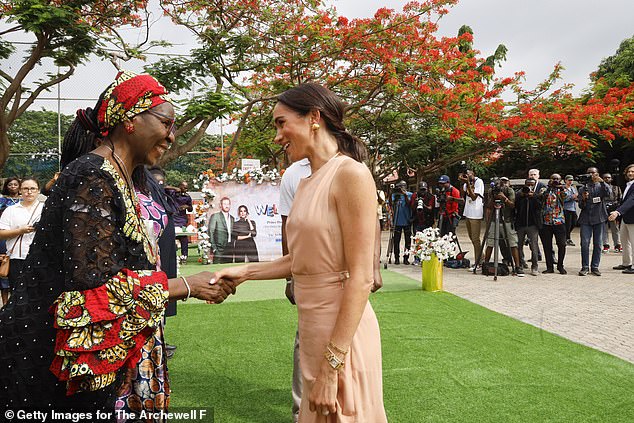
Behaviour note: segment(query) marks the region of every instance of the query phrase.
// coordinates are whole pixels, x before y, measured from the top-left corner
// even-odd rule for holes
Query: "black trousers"
[[[439,217],[440,231],[440,235],[443,236],[451,232],[455,235],[456,233],[456,228],[458,224],[459,219],[456,217],[448,217],[444,216]],[[440,223],[441,217],[442,219],[442,223]]]
[[[558,251],[558,268],[563,268],[566,248],[566,227],[565,223],[560,225],[543,225],[540,231],[540,236],[544,250],[543,255],[546,261],[546,266],[548,270],[553,270],[554,266],[553,257],[553,245],[552,240],[554,235]]]
[[[411,224],[406,226],[395,226],[393,238],[393,248],[395,259],[399,261],[399,248],[402,234],[404,234],[404,252],[403,257],[405,258],[409,257],[409,251],[411,247]]]
[[[188,253],[189,237],[185,235],[183,236],[177,236],[176,239],[180,240],[181,250],[181,256],[183,256],[187,257]]]
[[[569,240],[571,239],[571,232],[573,229],[576,223],[577,219],[577,215],[575,211],[564,210],[565,223],[566,229],[566,239]]]

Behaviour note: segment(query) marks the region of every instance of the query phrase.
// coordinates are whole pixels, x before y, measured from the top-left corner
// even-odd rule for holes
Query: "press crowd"
[[[536,277],[540,272],[538,262],[545,261],[545,267],[540,273],[569,273],[564,264],[567,246],[576,246],[571,236],[575,227],[579,227],[581,255],[578,276],[601,276],[601,255],[610,251],[622,254],[622,263],[612,268],[627,274],[634,274],[632,244],[634,236],[634,164],[627,166],[622,175],[625,182],[621,187],[615,181],[619,175],[601,173],[597,167],[588,167],[585,174],[563,176],[555,172],[545,181],[540,181],[540,170],[531,168],[524,179],[512,185],[508,177],[494,178],[485,183],[467,164],[463,165],[454,184],[448,175],[440,175],[433,191],[428,181],[419,181],[416,192],[409,191],[405,181],[396,182],[384,204],[384,228],[390,228],[391,243],[396,264],[421,264],[416,258],[410,261],[411,236],[429,227],[438,227],[442,236],[449,233],[455,234],[458,226],[464,224],[474,252],[469,270],[476,271],[490,261],[494,247],[499,246],[502,256],[502,262],[508,266],[514,276],[523,277],[527,273]]]

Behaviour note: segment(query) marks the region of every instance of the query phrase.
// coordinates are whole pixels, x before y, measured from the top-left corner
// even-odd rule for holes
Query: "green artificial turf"
[[[389,271],[384,271],[384,289],[370,297],[382,329],[384,398],[389,422],[634,422],[634,365],[609,355],[569,341],[489,310],[447,293],[430,293],[421,291],[418,282]],[[214,409],[216,422],[290,422],[292,354],[296,323],[296,310],[284,298],[284,281],[256,282],[241,285],[236,296],[219,306],[196,303],[179,304],[177,316],[168,319],[166,334],[168,341],[179,346],[169,364],[172,391],[171,408],[205,407]],[[182,268],[185,275],[211,267],[192,264]]]

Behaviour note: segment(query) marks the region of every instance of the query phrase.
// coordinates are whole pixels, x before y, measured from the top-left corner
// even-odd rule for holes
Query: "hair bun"
[[[98,134],[99,130],[96,124],[91,117],[93,111],[90,107],[85,109],[77,109],[76,116],[79,122],[84,129],[93,133]]]

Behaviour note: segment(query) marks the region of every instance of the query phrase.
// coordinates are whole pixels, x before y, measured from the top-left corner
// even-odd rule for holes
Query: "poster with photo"
[[[208,215],[208,226],[215,243],[224,243],[224,235],[215,233],[215,231],[224,231],[228,219],[231,226],[231,235],[224,246],[222,262],[227,263],[249,261],[271,261],[282,256],[281,237],[281,217],[277,210],[280,188],[278,184],[267,182],[259,184],[252,182],[247,184],[231,181],[220,183],[212,180],[208,187],[216,193]],[[223,207],[228,214],[222,214]]]

